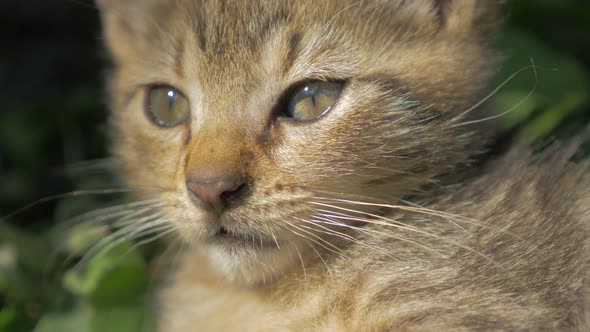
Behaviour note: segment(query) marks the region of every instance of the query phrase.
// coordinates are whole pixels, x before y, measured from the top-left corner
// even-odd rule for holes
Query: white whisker
[[[332,251],[334,252],[339,252],[340,250],[340,248],[339,248],[330,242],[315,234],[313,232],[307,231],[291,223],[286,222],[286,224],[292,227],[313,237],[331,247],[336,251]],[[310,238],[308,238],[308,239],[314,241]]]
[[[331,280],[334,281],[334,280],[331,269],[326,262],[322,256],[316,249],[315,247],[310,244],[309,245],[310,247],[315,253],[321,261],[325,267],[326,269],[326,271],[329,275]]]
[[[163,226],[166,227],[170,227],[167,220],[161,220],[162,215],[155,215],[147,216],[139,219],[134,223],[120,229],[101,240],[89,249],[80,262],[85,262],[92,258],[100,257],[101,256],[115,247],[129,240],[137,237],[137,234],[147,235],[145,231],[151,231],[155,232],[161,230]]]
[[[290,232],[306,240],[313,242],[326,250],[327,250],[337,255],[340,255],[344,257],[349,258],[340,252],[340,247],[335,250],[331,248],[327,247],[323,244],[314,239],[310,238],[309,237],[299,233],[293,229],[289,229]],[[299,230],[300,231],[306,231],[299,228],[298,228],[292,224],[287,222],[288,225]]]
[[[508,110],[502,113],[482,119],[470,121],[465,122],[452,125],[450,128],[454,128],[483,122],[499,118],[504,116],[512,112],[519,107],[527,100],[533,95],[537,88],[538,82],[538,77],[537,68],[535,64],[533,59],[531,57],[531,65],[525,67],[519,70],[513,74],[488,95],[472,107],[457,117],[456,119],[460,119],[481,105],[493,96],[502,88],[512,80],[512,79],[525,70],[532,68],[534,73],[534,77],[535,79],[533,88],[529,92],[528,94],[515,105]]]
[[[289,242],[293,247],[296,251],[298,255],[303,271],[305,283],[306,282],[308,281],[308,277],[307,272],[303,258],[298,248],[293,243],[289,241]]]
[[[525,240],[523,238],[499,228],[487,224],[481,221],[471,218],[442,211],[429,209],[402,199],[405,204],[409,204],[410,206],[397,205],[374,203],[363,202],[329,198],[315,197],[317,199],[337,202],[352,205],[368,206],[388,209],[405,211],[434,216],[441,218],[451,223],[463,231],[467,231],[464,227],[460,226],[458,222],[495,230],[499,231],[523,241]],[[353,210],[349,211],[362,214],[367,214],[367,212]],[[379,218],[387,218],[379,215]]]
[[[331,219],[326,216],[322,215],[321,217],[316,217],[324,220],[316,220],[320,223],[324,223],[332,225],[341,227],[345,227],[359,232],[378,240],[380,240],[383,238],[391,238],[395,239],[412,244],[425,249],[431,252],[433,252],[445,258],[448,256],[433,248],[418,242],[409,239],[400,235],[396,234],[381,232],[376,230],[363,228],[350,225],[340,222]],[[365,244],[362,241],[361,244]],[[388,252],[387,255],[391,255]]]
[[[146,187],[147,188],[117,188],[90,190],[80,190],[72,191],[67,193],[59,194],[48,196],[28,204],[23,207],[16,210],[4,216],[0,217],[0,222],[14,217],[39,205],[53,201],[89,195],[106,195],[121,194],[142,191],[166,191],[160,188],[155,189]]]

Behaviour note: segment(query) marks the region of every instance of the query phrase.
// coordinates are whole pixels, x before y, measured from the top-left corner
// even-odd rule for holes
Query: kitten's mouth
[[[222,246],[229,249],[244,248],[263,250],[278,249],[279,245],[278,241],[267,239],[255,234],[246,234],[237,232],[224,226],[220,226],[208,240],[209,243],[215,245]]]

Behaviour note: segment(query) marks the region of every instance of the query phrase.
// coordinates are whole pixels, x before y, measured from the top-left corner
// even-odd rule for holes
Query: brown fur
[[[108,44],[116,65],[109,83],[115,153],[122,164],[122,178],[131,187],[147,188],[144,195],[164,203],[159,223],[170,225],[188,246],[160,298],[162,331],[278,330],[319,331],[589,329],[588,296],[588,222],[590,218],[590,185],[586,164],[568,163],[573,152],[565,148],[534,162],[528,152],[520,148],[479,168],[472,166],[482,153],[492,131],[479,125],[463,125],[468,121],[484,117],[480,109],[469,109],[484,97],[486,86],[499,61],[491,42],[499,16],[498,0],[311,1],[99,0]],[[304,80],[346,80],[342,94],[328,115],[305,124],[277,117],[276,109],[290,87]],[[187,190],[186,179],[224,171],[247,178],[247,192],[219,215],[203,210]],[[191,118],[187,124],[172,128],[158,128],[142,112],[146,85],[164,83],[174,86],[191,100]],[[251,246],[213,246],[208,241],[220,224],[257,242]],[[281,248],[266,248],[271,239]]]

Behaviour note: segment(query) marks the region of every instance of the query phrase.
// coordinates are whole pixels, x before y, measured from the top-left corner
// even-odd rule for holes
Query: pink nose
[[[188,190],[196,196],[204,208],[213,210],[219,213],[227,206],[229,202],[234,200],[245,191],[246,187],[245,182],[242,177],[236,176],[219,176],[221,177],[201,178],[188,178],[186,184]]]

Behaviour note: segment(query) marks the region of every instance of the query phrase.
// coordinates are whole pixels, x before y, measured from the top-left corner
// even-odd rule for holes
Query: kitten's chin
[[[207,260],[208,270],[232,283],[254,286],[267,284],[271,283],[279,278],[295,266],[300,267],[300,255],[304,253],[305,243],[300,239],[287,234],[265,235],[255,229],[236,226],[240,221],[224,219],[220,220],[205,213],[200,213],[198,217],[200,227],[195,227],[190,231],[182,232],[178,234],[185,243],[198,251],[200,256]],[[191,230],[186,226],[184,230]]]
[[[251,245],[242,246],[238,245],[227,246],[227,244],[211,243],[207,243],[205,247],[206,256],[213,271],[220,275],[228,281],[234,283],[253,286],[271,283],[288,271],[291,266],[295,263],[298,257],[296,251],[286,246],[262,247],[255,248]]]

